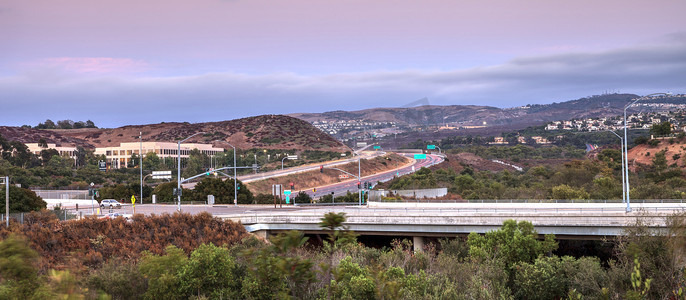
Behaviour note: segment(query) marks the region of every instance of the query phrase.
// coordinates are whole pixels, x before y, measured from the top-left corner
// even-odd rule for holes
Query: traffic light
[[[240,184],[238,181],[236,184],[236,189],[239,190],[240,190]]]
[[[294,190],[294,183],[292,182],[291,181],[290,186],[291,190]]]
[[[361,183],[359,180],[357,185],[358,189],[361,189]]]
[[[324,166],[322,164],[320,167],[320,173],[323,173]]]
[[[316,192],[316,188],[313,188],[312,191],[315,192]]]

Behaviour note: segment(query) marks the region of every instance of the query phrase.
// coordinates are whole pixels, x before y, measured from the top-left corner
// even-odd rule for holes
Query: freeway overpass
[[[411,237],[416,245],[422,245],[425,237],[453,237],[473,232],[482,233],[500,228],[506,219],[524,220],[532,222],[539,234],[555,234],[558,239],[600,239],[607,237],[622,235],[624,230],[640,221],[656,234],[665,234],[667,230],[666,223],[667,217],[677,213],[686,213],[686,203],[638,203],[632,205],[633,212],[625,213],[625,204],[619,203],[376,203],[372,202],[368,206],[358,207],[350,206],[346,207],[306,208],[283,211],[274,210],[264,211],[247,211],[240,214],[222,215],[218,217],[242,222],[248,231],[264,236],[290,230],[298,230],[310,234],[325,234],[318,225],[323,215],[329,212],[345,212],[347,217],[346,225],[352,230],[361,235]]]

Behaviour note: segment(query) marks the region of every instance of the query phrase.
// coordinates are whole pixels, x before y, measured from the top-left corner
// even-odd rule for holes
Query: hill
[[[406,108],[378,108],[355,111],[336,111],[321,113],[298,113],[289,115],[309,122],[320,121],[326,121],[330,122],[360,120],[391,122],[395,122],[402,125],[418,126],[425,125],[480,126],[506,126],[512,129],[521,129],[527,126],[540,125],[550,121],[615,116],[622,114],[624,106],[639,96],[634,94],[607,94],[587,97],[558,103],[529,105],[511,108],[500,108],[488,106],[466,105],[452,105],[444,106],[430,105]],[[674,99],[666,98],[659,101],[673,101]],[[680,97],[681,103],[685,99]]]
[[[175,142],[199,132],[205,133],[192,138],[186,142],[209,143],[213,141],[225,141],[241,149],[259,148],[266,149],[319,150],[342,152],[349,150],[342,144],[305,121],[292,117],[280,115],[264,115],[227,121],[200,123],[165,123],[141,125],[132,125],[109,129],[90,128],[86,129],[66,129],[42,130],[14,127],[0,127],[0,132],[7,140],[16,140],[26,143],[34,143],[43,138],[49,143],[79,145],[87,148],[117,146],[123,142],[137,142],[142,131],[142,141]],[[215,143],[219,147],[229,147],[224,143]]]

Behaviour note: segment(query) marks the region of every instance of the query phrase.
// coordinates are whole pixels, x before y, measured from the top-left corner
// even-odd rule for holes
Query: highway
[[[401,168],[363,177],[361,181],[362,183],[366,181],[375,184],[378,182],[384,182],[393,179],[393,177],[411,173],[423,167],[427,167],[433,165],[443,162],[443,157],[438,155],[428,154],[426,159],[414,160],[413,154],[403,153],[397,153],[409,158],[412,162],[409,164]],[[317,192],[314,192],[310,189],[304,191],[312,197],[315,198],[334,193],[334,196],[339,196],[344,195],[349,191],[356,194],[358,190],[356,177],[339,183],[329,185],[316,187]]]
[[[316,170],[319,170],[320,166],[324,164],[324,168],[347,164],[352,162],[356,162],[358,159],[356,156],[334,161],[323,163],[314,163],[298,166],[270,171],[253,174],[241,175],[237,177],[241,182],[246,183],[262,180],[274,177],[279,177],[288,175],[298,173]],[[365,159],[369,159],[386,154],[385,152],[379,151],[365,151],[358,155]],[[198,182],[182,183],[183,188],[194,188],[197,183]],[[234,172],[230,169],[224,170],[224,172],[230,175]]]

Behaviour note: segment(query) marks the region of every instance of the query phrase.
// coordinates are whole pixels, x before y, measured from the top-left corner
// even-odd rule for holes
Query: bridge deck
[[[626,213],[624,204],[582,203],[573,203],[557,204],[553,203],[471,204],[392,203],[376,204],[372,203],[369,207],[339,207],[313,208],[284,212],[275,211],[265,212],[253,212],[236,215],[227,215],[222,217],[242,222],[250,232],[260,231],[275,232],[290,230],[299,230],[311,233],[321,233],[318,223],[326,212],[345,212],[347,219],[346,225],[351,229],[361,234],[376,235],[420,236],[453,236],[473,232],[482,233],[500,228],[506,219],[524,220],[532,222],[539,234],[553,234],[563,237],[596,237],[621,235],[626,227],[634,225],[639,221],[659,234],[666,229],[667,216],[686,211],[686,204],[676,203],[649,203],[632,205],[633,212]]]

